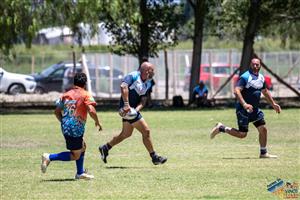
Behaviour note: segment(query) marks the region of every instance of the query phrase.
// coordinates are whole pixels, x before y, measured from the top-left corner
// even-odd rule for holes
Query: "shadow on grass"
[[[65,179],[53,179],[43,180],[40,182],[64,182],[77,181],[75,179],[67,178]]]
[[[209,199],[220,199],[223,197],[217,196],[207,195],[200,198]]]
[[[256,157],[224,157],[221,159],[233,160],[237,160],[242,159],[240,160],[245,159],[260,159]]]
[[[133,167],[119,166],[107,166],[104,168],[109,169],[145,169],[145,167]]]

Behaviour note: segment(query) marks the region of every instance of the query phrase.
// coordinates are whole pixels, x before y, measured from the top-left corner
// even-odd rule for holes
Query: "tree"
[[[5,55],[9,55],[11,49],[15,43],[19,43],[24,42],[27,47],[31,47],[31,42],[40,24],[39,21],[39,15],[41,12],[41,8],[35,3],[30,1],[16,0],[2,0],[0,3],[0,8],[2,12],[0,19],[0,25],[2,32],[0,38],[0,43],[1,53]]]
[[[199,83],[200,69],[201,62],[202,46],[203,30],[203,26],[205,14],[205,0],[189,0],[194,12],[194,17],[195,23],[194,28],[193,49],[192,61],[191,74],[190,82],[189,95],[189,102],[190,104],[192,100],[192,96],[193,88]]]
[[[98,24],[102,16],[101,11],[102,5],[101,1],[74,1],[44,0],[27,1],[21,0],[2,0],[0,3],[0,9],[4,12],[0,17],[0,26],[3,31],[0,37],[0,42],[1,52],[5,55],[9,55],[11,50],[16,43],[25,43],[26,47],[30,48],[32,40],[39,29],[47,27],[60,26],[66,26],[70,27],[74,35],[78,35],[79,41],[85,33],[81,28],[80,23],[90,24],[89,25],[92,31],[88,34],[95,34],[98,30]]]
[[[257,34],[258,29],[259,25],[260,13],[260,0],[251,0],[251,4],[248,13],[248,22],[245,33],[241,62],[240,67],[240,75],[247,71],[249,67],[251,59],[253,58],[253,47],[255,35]]]
[[[177,41],[177,33],[180,23],[182,15],[181,12],[181,7],[177,4],[170,0],[155,1],[143,0],[138,1],[132,0],[125,3],[121,0],[116,0],[104,5],[105,21],[106,27],[112,35],[114,42],[110,47],[113,52],[120,55],[127,54],[125,53],[138,57],[140,63],[143,57],[153,57],[157,56],[158,51],[166,48],[175,45]]]

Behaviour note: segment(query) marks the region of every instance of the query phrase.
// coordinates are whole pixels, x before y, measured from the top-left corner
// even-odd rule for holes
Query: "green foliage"
[[[152,57],[157,56],[158,51],[173,45],[177,43],[177,30],[180,25],[181,16],[181,7],[176,4],[172,3],[172,0],[156,1],[136,1],[132,0],[125,3],[119,0],[105,5],[106,21],[106,28],[111,32],[116,44],[110,46],[113,52],[121,55],[127,53],[139,57],[143,54],[143,56],[150,56]],[[144,5],[146,6],[145,10],[141,10]]]
[[[299,49],[300,37],[300,1],[288,0],[267,0],[261,1],[260,20],[260,27],[257,35],[261,37],[273,38],[281,38],[281,47],[289,49]],[[232,38],[234,37],[239,40],[242,40],[245,34],[245,29],[247,21],[248,15],[247,13],[250,3],[248,0],[233,1],[227,0],[223,0],[221,8],[222,8],[220,22],[222,25],[223,33],[225,38]],[[291,42],[287,43],[289,39]]]
[[[39,16],[40,11],[41,13],[41,7],[35,3],[30,1],[16,0],[2,0],[0,3],[0,9],[2,13],[0,17],[0,26],[2,31],[0,39],[0,43],[1,53],[8,55],[10,52],[10,50],[13,46],[13,44],[23,42],[25,43],[26,47],[30,47],[33,36],[34,37],[35,33],[40,25]]]
[[[98,24],[101,17],[101,1],[94,1],[90,0],[84,1],[63,1],[55,0],[35,1],[13,0],[4,0],[0,2],[0,9],[4,12],[0,17],[0,26],[3,31],[0,38],[0,42],[1,52],[5,55],[9,55],[14,44],[19,43],[25,43],[26,47],[31,47],[31,43],[33,38],[39,29],[56,26],[66,26],[70,27],[74,34],[78,36],[79,40],[79,44],[82,37],[85,33],[81,30],[80,23],[89,24],[91,31],[91,35],[95,34],[98,29]]]
[[[277,197],[267,191],[267,185],[279,178],[285,181],[300,181],[299,150],[299,109],[291,109],[285,110],[279,115],[275,114],[273,110],[265,110],[269,136],[268,145],[270,153],[278,154],[279,158],[271,160],[258,160],[259,151],[258,136],[255,126],[250,126],[247,138],[240,140],[225,134],[217,136],[214,140],[209,140],[209,132],[216,121],[221,121],[230,126],[236,126],[234,109],[220,110],[166,111],[146,111],[142,112],[150,127],[152,139],[155,149],[158,153],[168,157],[168,161],[165,165],[153,166],[148,153],[144,147],[140,133],[135,131],[132,136],[112,149],[108,158],[108,164],[104,165],[99,158],[98,146],[105,143],[121,131],[121,121],[116,112],[97,112],[103,123],[104,129],[101,133],[97,132],[91,119],[88,119],[85,137],[87,148],[85,156],[85,166],[96,178],[91,181],[73,181],[76,169],[75,162],[51,162],[45,175],[40,173],[41,154],[45,152],[56,153],[65,151],[65,143],[58,123],[53,114],[24,114],[2,115],[0,163],[1,187],[0,199],[4,200],[19,199],[160,199],[273,199]]]

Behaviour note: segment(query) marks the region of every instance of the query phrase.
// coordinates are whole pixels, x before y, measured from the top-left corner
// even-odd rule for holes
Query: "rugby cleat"
[[[276,155],[274,155],[267,153],[263,154],[260,154],[259,158],[274,158],[275,159],[279,157]]]
[[[89,174],[86,173],[88,172],[85,172],[79,175],[80,174],[77,174],[75,175],[75,179],[77,180],[81,179],[85,180],[89,180],[94,179],[94,176]]]
[[[51,154],[45,153],[42,155],[42,159],[41,168],[42,173],[46,173],[47,168],[51,161],[50,162],[49,155]]]
[[[108,157],[109,153],[108,154],[109,151],[106,145],[103,145],[99,147],[99,151],[101,155],[101,160],[105,163],[107,163],[107,159],[106,158]]]
[[[152,159],[152,163],[155,165],[164,164],[167,160],[167,158],[165,157],[160,156],[156,155],[157,156],[153,156]]]
[[[223,127],[223,124],[219,122],[218,122],[215,127],[211,130],[210,137],[212,139],[218,134],[220,133],[220,130],[219,130],[222,125]]]

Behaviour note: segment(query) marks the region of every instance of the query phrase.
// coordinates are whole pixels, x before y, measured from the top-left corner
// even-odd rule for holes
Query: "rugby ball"
[[[138,114],[136,110],[134,108],[130,108],[130,110],[125,114],[126,115],[121,118],[128,120],[131,120],[136,118]]]

